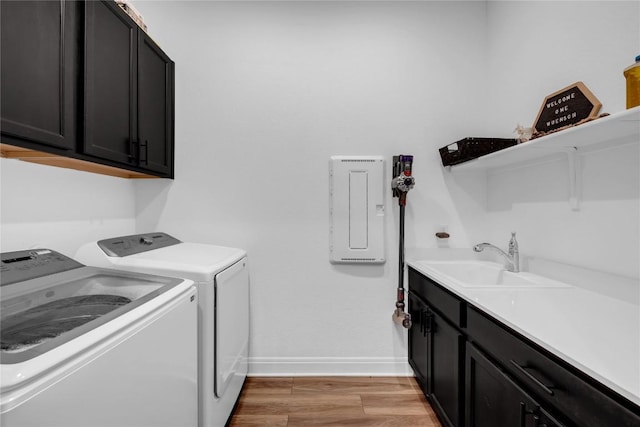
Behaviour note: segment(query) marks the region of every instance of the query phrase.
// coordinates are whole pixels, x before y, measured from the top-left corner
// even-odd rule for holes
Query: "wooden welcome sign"
[[[598,99],[593,94],[582,82],[577,82],[552,94],[547,97],[542,105],[534,124],[534,128],[536,132],[547,133],[557,129],[576,124],[586,119],[590,119],[596,117],[602,105]]]

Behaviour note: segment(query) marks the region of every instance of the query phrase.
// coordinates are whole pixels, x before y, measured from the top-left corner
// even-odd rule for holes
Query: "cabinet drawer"
[[[443,288],[434,281],[426,277],[410,267],[408,271],[409,277],[409,288],[413,293],[421,298],[448,320],[460,329],[466,327],[465,303],[460,299],[448,291]]]
[[[547,412],[544,406],[534,399],[497,366],[472,344],[467,343],[466,360],[466,427],[494,427],[498,426],[543,427],[560,427],[566,425]]]
[[[496,360],[505,371],[515,378],[539,400],[551,406],[581,427],[621,426],[630,427],[640,425],[640,416],[638,407],[599,383],[505,326],[469,306],[468,311],[468,338]]]

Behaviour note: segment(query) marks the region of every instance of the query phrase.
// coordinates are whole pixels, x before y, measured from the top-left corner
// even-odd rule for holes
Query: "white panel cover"
[[[330,160],[330,260],[334,263],[384,263],[384,159],[380,156],[332,156]]]

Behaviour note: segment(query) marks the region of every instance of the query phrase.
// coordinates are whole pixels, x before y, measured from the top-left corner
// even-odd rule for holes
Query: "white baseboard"
[[[414,376],[413,372],[406,358],[380,357],[376,358],[360,357],[249,357],[249,376],[371,376]]]

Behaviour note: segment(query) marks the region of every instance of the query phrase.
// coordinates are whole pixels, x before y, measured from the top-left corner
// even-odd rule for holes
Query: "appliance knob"
[[[153,244],[153,239],[151,238],[145,237],[141,237],[140,239],[140,243],[144,245],[149,245]]]

